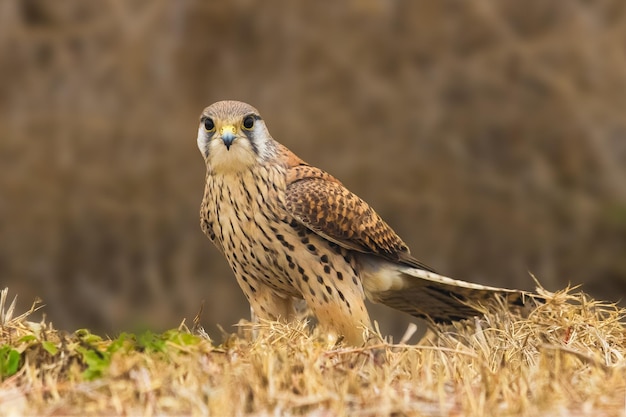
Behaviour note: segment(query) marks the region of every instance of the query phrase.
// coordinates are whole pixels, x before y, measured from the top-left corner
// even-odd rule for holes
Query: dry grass
[[[444,416],[523,415],[624,415],[626,390],[624,310],[567,289],[553,295],[540,290],[547,300],[524,319],[498,304],[486,309],[486,317],[429,332],[417,345],[391,344],[373,336],[370,345],[356,349],[330,343],[301,321],[287,325],[273,322],[243,325],[238,335],[228,335],[220,346],[203,336],[200,327],[192,334],[185,326],[157,335],[147,332],[104,340],[84,330],[71,334],[53,329],[52,324],[28,322],[28,313],[16,316],[4,289],[0,302],[0,349],[14,349],[19,355],[18,369],[4,373],[0,388],[0,415],[38,414],[67,415],[102,414],[289,415],[440,415]]]

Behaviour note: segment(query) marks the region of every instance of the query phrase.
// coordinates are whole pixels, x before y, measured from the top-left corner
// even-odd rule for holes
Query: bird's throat
[[[256,155],[251,150],[239,145],[235,142],[228,148],[222,143],[217,143],[217,146],[212,146],[207,159],[207,167],[209,172],[215,174],[230,175],[248,171],[257,164]]]

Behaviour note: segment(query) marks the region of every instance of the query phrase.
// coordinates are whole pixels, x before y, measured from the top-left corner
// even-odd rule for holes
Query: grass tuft
[[[510,311],[500,300],[484,308],[484,317],[432,329],[415,345],[387,343],[379,334],[373,334],[365,347],[349,347],[325,337],[302,320],[288,324],[265,321],[255,324],[242,321],[236,334],[226,334],[222,344],[213,344],[195,322],[193,333],[182,323],[179,327],[160,334],[145,331],[137,334],[123,333],[113,339],[97,336],[85,329],[70,334],[54,329],[50,322],[28,322],[29,314],[39,308],[39,302],[23,315],[14,316],[14,303],[8,304],[7,289],[0,292],[0,401],[3,414],[134,414],[271,415],[509,415],[618,415],[623,412],[626,392],[624,310],[614,304],[597,301],[571,287],[552,294],[539,287],[538,293],[546,299],[526,316]],[[414,330],[408,328],[406,340]]]

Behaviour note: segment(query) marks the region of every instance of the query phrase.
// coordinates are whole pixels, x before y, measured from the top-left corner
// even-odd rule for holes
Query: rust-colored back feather
[[[280,155],[288,164],[287,185],[285,195],[286,208],[295,219],[319,235],[345,248],[362,252],[374,254],[395,262],[401,262],[407,265],[431,271],[431,268],[414,259],[410,254],[408,247],[386,222],[363,200],[343,186],[341,182],[323,170],[309,165],[280,144]]]

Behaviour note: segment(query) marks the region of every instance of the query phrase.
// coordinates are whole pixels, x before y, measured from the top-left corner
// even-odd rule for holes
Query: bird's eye
[[[215,127],[215,125],[212,119],[210,118],[205,118],[204,121],[204,126],[205,130],[210,131],[212,131]]]
[[[246,129],[252,129],[255,120],[253,116],[251,115],[247,116],[246,116],[243,121],[243,127]]]

